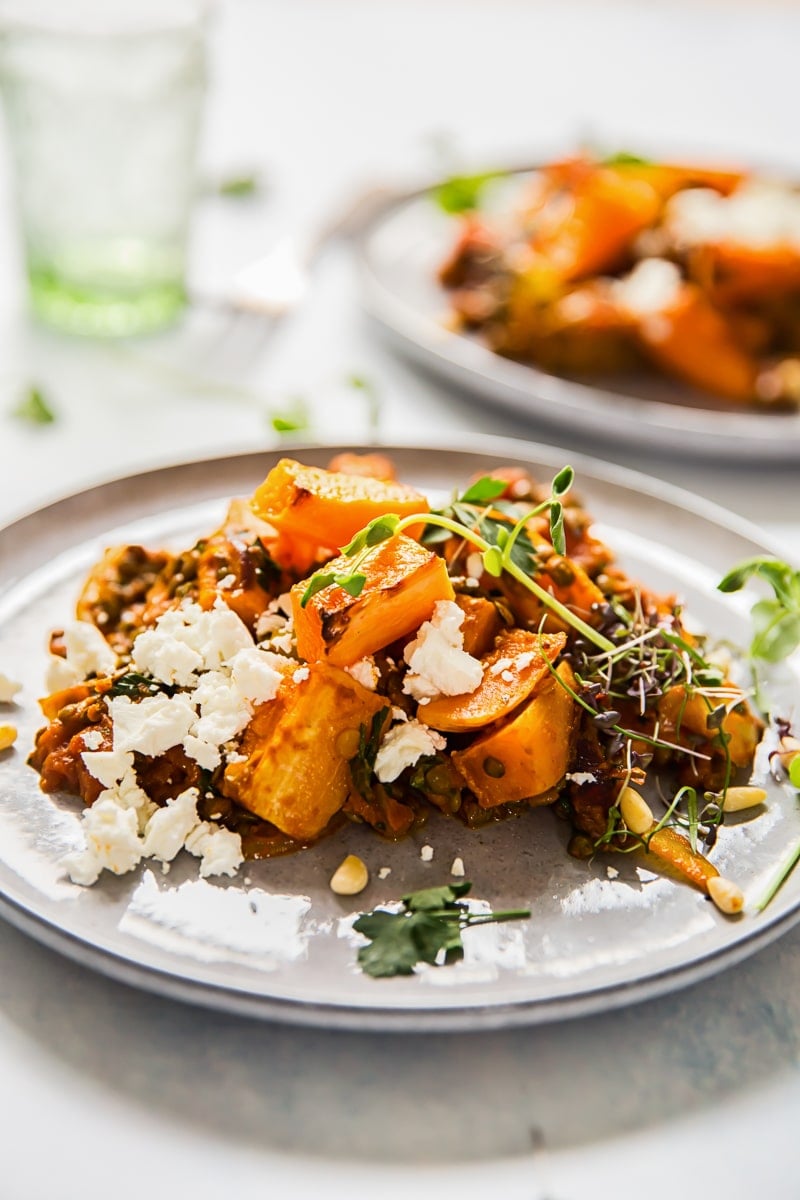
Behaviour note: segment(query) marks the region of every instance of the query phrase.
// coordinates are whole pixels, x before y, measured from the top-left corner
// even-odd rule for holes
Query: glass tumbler
[[[196,156],[206,72],[204,6],[184,0],[133,0],[126,6],[103,0],[40,5],[29,1],[15,10],[0,6],[0,73],[32,310],[42,321],[70,333],[102,337],[136,335],[168,324],[185,304],[185,272],[190,213],[196,188]]]

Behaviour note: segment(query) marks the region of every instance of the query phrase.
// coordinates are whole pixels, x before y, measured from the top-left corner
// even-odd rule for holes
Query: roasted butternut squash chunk
[[[318,837],[345,802],[352,785],[348,763],[358,749],[360,727],[369,727],[374,715],[387,705],[385,698],[370,692],[345,672],[323,663],[309,666],[307,678],[298,680],[288,673],[275,699],[260,707],[242,739],[241,750],[247,761],[227,765],[222,793],[300,842]]]
[[[463,637],[463,649],[472,656],[480,658],[489,651],[502,627],[502,622],[495,604],[486,598],[461,594],[455,597],[455,602],[465,614],[461,630]]]
[[[711,711],[708,704],[701,695],[687,693],[685,687],[677,686],[668,690],[659,702],[659,715],[662,722],[662,735],[670,740],[682,741],[681,735],[687,733],[712,741],[716,736],[716,729],[708,724]],[[746,767],[752,763],[760,735],[762,726],[743,700],[739,711],[733,709],[724,716],[720,727],[729,738],[727,749],[734,767]]]
[[[652,835],[649,840],[648,847],[649,851],[679,875],[705,892],[708,892],[708,880],[719,874],[716,867],[701,855],[692,851],[689,841],[674,829],[665,827]]]
[[[419,709],[419,719],[437,730],[455,732],[468,732],[500,720],[522,704],[549,673],[546,658],[553,662],[566,643],[566,637],[563,633],[542,636],[541,642],[536,634],[520,629],[512,629],[500,634],[492,651],[481,660],[484,670],[482,682],[475,691],[466,695],[437,697]]]
[[[557,679],[551,677],[518,713],[476,739],[466,750],[453,752],[452,761],[482,807],[487,808],[541,796],[561,781],[568,767],[572,751],[576,722],[575,703],[572,697]],[[556,670],[561,679],[574,688],[574,677],[568,663],[562,663]]]
[[[750,402],[755,398],[758,367],[754,359],[738,345],[733,329],[723,314],[715,309],[697,286],[686,284],[681,287],[679,298],[662,315],[642,317],[637,333],[649,357],[658,365],[692,385],[735,401]]]
[[[435,603],[440,600],[453,600],[453,591],[444,559],[404,535],[399,535],[378,546],[362,567],[366,582],[360,595],[354,598],[341,587],[333,585],[317,593],[304,608],[301,603],[307,585],[302,581],[291,592],[298,653],[307,662],[325,660],[337,666],[350,665],[416,630],[432,614]],[[328,564],[326,570],[346,573],[351,567],[350,560],[343,558]]]
[[[252,504],[257,515],[273,524],[282,532],[333,547],[342,547],[373,518],[390,513],[403,517],[430,509],[426,498],[411,487],[388,481],[381,481],[362,474],[346,474],[303,465],[291,459],[283,459],[273,468],[254,494]]]

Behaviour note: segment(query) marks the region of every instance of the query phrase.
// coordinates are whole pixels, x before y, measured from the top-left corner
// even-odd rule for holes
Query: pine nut
[[[618,798],[618,805],[625,825],[630,832],[637,835],[642,835],[648,832],[655,823],[653,812],[648,804],[640,794],[630,787],[625,787]]]
[[[367,885],[369,878],[368,870],[364,862],[358,856],[348,854],[331,877],[330,884],[332,891],[338,895],[348,896],[360,893]]]
[[[783,736],[780,741],[780,750],[778,754],[778,758],[784,770],[788,771],[794,761],[800,754],[800,740],[792,736]]]
[[[754,786],[741,786],[737,787],[729,787],[726,792],[722,804],[723,811],[728,813],[741,811],[764,804],[767,798],[767,793],[764,789]]]
[[[726,915],[734,915],[742,911],[744,903],[744,896],[740,888],[730,880],[720,876],[711,876],[706,882],[708,894],[718,909]]]
[[[4,751],[10,748],[16,741],[18,731],[14,725],[8,724],[0,725],[0,751]]]

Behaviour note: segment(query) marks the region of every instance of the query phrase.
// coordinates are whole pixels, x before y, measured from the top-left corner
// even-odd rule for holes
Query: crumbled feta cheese
[[[64,631],[64,642],[67,662],[79,672],[82,679],[93,673],[99,676],[112,674],[117,666],[117,656],[96,626],[89,622],[76,621],[69,624]]]
[[[456,857],[453,861],[450,871],[451,876],[458,877],[463,877],[465,874],[465,868],[463,860],[461,857]]]
[[[506,669],[502,671],[501,676],[502,680],[509,683],[513,682],[514,676],[511,670]]]
[[[375,690],[380,680],[380,672],[372,656],[368,656],[344,668],[356,681],[369,690]]]
[[[14,681],[4,674],[0,673],[0,703],[10,703],[14,701],[14,697],[22,690],[22,684]]]
[[[50,655],[45,674],[45,684],[47,692],[51,694],[79,684],[83,681],[83,675],[76,667],[60,656]]]
[[[489,669],[489,673],[494,676],[502,673],[514,665],[514,661],[512,658],[504,657],[495,662]]]
[[[103,741],[103,735],[100,729],[92,728],[83,732],[82,737],[82,741],[84,746],[87,751],[98,751]]]
[[[138,834],[137,813],[132,809],[123,809],[114,799],[101,797],[83,812],[82,827],[86,842],[85,849],[65,856],[64,864],[73,882],[86,886],[93,884],[104,869],[118,875],[131,871],[142,858],[143,846]]]
[[[619,307],[637,316],[643,316],[661,313],[672,307],[678,298],[682,285],[680,270],[674,263],[659,258],[649,258],[639,262],[628,276],[611,284],[613,295]]]
[[[301,666],[294,671],[292,677],[294,682],[299,684],[307,680],[310,675],[310,669],[306,666]]]
[[[174,746],[180,745],[189,733],[196,719],[196,713],[190,700],[185,694],[179,693],[171,697],[161,694],[146,697],[134,703],[126,696],[114,696],[108,704],[113,724],[113,746],[115,750],[135,750],[147,756],[157,757]]]
[[[409,667],[402,689],[419,701],[442,695],[458,695],[473,692],[480,684],[483,674],[482,664],[463,650],[463,635],[461,628],[465,614],[453,601],[437,601],[431,620],[423,623],[415,639],[409,643],[404,652],[404,657]]]
[[[276,650],[287,656],[291,656],[295,647],[295,636],[290,632],[286,632],[272,637],[269,642],[268,645],[271,650]]]
[[[216,670],[240,650],[252,648],[253,640],[246,626],[235,612],[219,601],[213,609],[205,610],[193,602],[186,602],[176,609],[169,610],[159,617],[153,629],[144,631],[136,638],[132,650],[132,660],[137,669],[151,674],[164,682],[186,686],[196,682],[197,672],[204,670]]]
[[[521,672],[527,668],[534,660],[536,656],[535,652],[531,651],[525,651],[516,657],[515,661],[516,669]]]
[[[217,582],[217,586],[218,590],[230,590],[236,584],[236,577],[233,573],[229,573]]]
[[[378,878],[382,880],[388,877],[389,874],[391,874],[391,867],[384,866],[378,869]]]
[[[191,700],[197,707],[199,714],[198,719],[191,726],[189,731],[193,737],[210,744],[217,753],[217,762],[219,762],[219,747],[233,738],[245,728],[252,716],[252,705],[232,683],[225,673],[218,671],[209,671],[202,676],[198,685],[191,695]]]
[[[244,860],[240,835],[207,822],[202,822],[186,837],[185,848],[195,856],[201,858],[199,873],[203,878],[213,875],[234,875]]]
[[[406,767],[413,766],[421,756],[434,754],[437,750],[444,749],[446,744],[445,739],[435,731],[425,726],[415,719],[391,727],[384,737],[377,752],[375,763],[375,772],[380,782],[390,782],[396,779]]]
[[[87,750],[82,753],[81,757],[87,770],[95,778],[106,788],[111,788],[122,779],[127,772],[133,769],[134,760],[132,751],[114,750],[101,751],[87,745]],[[87,735],[83,735],[85,745]]]
[[[434,856],[434,848],[428,844],[424,844],[420,850],[420,858],[424,861],[428,862],[432,860]]]
[[[168,800],[166,806],[155,811],[148,821],[144,832],[143,855],[162,861],[171,862],[182,848],[190,834],[199,823],[197,811],[198,792],[196,788],[188,788],[173,799]]]
[[[572,773],[567,773],[565,777],[567,781],[572,782],[580,786],[596,782],[596,776],[590,772],[574,772]]]
[[[614,867],[609,865],[606,869],[607,873],[607,877],[610,879],[616,879],[619,875],[618,869]]]
[[[264,612],[258,618],[255,629],[256,640],[259,642],[273,634],[286,629],[286,623],[285,619],[276,613]]]
[[[391,718],[393,722],[407,722],[409,718],[407,713],[401,708],[397,706],[392,706],[390,710]]]
[[[227,665],[230,669],[232,682],[241,694],[253,704],[265,703],[275,698],[283,676],[273,665],[278,657],[256,648],[239,650]]]
[[[760,248],[782,245],[800,246],[800,199],[794,189],[765,181],[750,181],[743,184],[727,197],[711,189],[684,189],[671,198],[666,207],[664,222],[670,234],[682,246],[710,243],[728,242]]]

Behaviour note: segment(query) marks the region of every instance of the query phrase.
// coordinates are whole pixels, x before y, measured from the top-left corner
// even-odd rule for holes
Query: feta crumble
[[[399,777],[403,770],[416,764],[420,757],[434,754],[438,750],[444,749],[446,745],[445,739],[435,731],[415,720],[410,720],[391,727],[385,735],[378,750],[375,761],[375,773],[380,782],[390,782]]]
[[[238,834],[208,822],[202,822],[186,837],[185,846],[188,852],[201,859],[199,874],[204,878],[210,875],[221,875],[234,876],[244,860],[242,852],[241,839]]]
[[[420,849],[420,857],[423,861],[428,862],[432,860],[434,856],[434,849],[430,844],[425,844]]]
[[[196,788],[188,788],[173,799],[168,800],[165,807],[157,809],[150,818],[145,829],[142,850],[144,856],[154,858],[162,862],[172,862],[183,846],[190,834],[199,824],[197,810],[198,792]]]
[[[372,656],[367,656],[350,665],[345,667],[346,672],[365,688],[372,691],[376,689],[381,677],[380,672]]]
[[[463,877],[465,874],[465,868],[463,860],[461,857],[456,857],[453,861],[450,871],[451,876],[458,877]]]
[[[403,690],[419,701],[442,695],[454,696],[473,692],[480,685],[483,675],[482,663],[463,650],[463,633],[461,629],[465,614],[454,601],[437,601],[432,617],[421,626],[415,639],[409,643],[404,652],[404,658],[410,668],[403,683]]]
[[[64,864],[73,882],[86,886],[93,884],[104,869],[119,876],[131,870],[141,861],[143,848],[139,835],[137,815],[133,809],[122,808],[114,799],[101,797],[83,813],[82,826],[86,842],[85,849],[65,856]]]
[[[644,316],[662,313],[672,307],[678,299],[682,286],[680,270],[675,264],[663,259],[650,258],[640,261],[627,277],[612,283],[613,295],[619,307],[637,316]]]
[[[64,632],[64,642],[67,663],[78,672],[81,680],[92,674],[100,676],[113,674],[118,662],[117,656],[97,627],[90,622],[76,621],[66,626]]]

